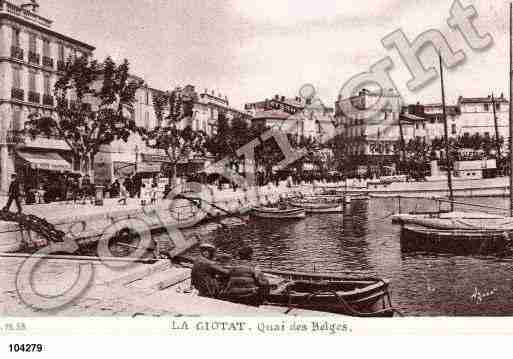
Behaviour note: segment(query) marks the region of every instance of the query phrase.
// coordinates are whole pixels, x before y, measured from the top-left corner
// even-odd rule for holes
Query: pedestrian
[[[119,189],[120,187],[120,198],[118,201],[119,204],[127,205],[127,200],[129,196],[128,190],[127,189],[124,184],[127,181],[125,181],[121,183]]]
[[[112,198],[116,198],[119,196],[120,192],[120,184],[117,178],[112,184],[110,188],[110,197]]]
[[[157,201],[158,191],[158,182],[156,178],[154,177],[152,182],[151,189],[151,204],[153,204]]]
[[[141,183],[141,187],[139,191],[139,195],[141,202],[141,206],[145,206],[147,204],[148,198],[148,191],[145,184],[143,183]]]
[[[130,197],[133,197],[133,192],[132,185],[133,187],[132,180],[130,177],[130,176],[127,176],[123,182],[123,185],[127,191]]]
[[[11,177],[11,181],[8,192],[8,200],[6,206],[2,209],[5,211],[9,211],[13,201],[15,202],[18,210],[18,213],[22,213],[22,209],[19,197],[20,197],[20,183],[18,179],[17,178],[16,174],[12,174]]]
[[[82,181],[82,186],[81,190],[83,197],[83,204],[85,204],[87,200],[92,198],[92,193],[91,189],[92,185],[89,175],[86,175],[84,179]]]

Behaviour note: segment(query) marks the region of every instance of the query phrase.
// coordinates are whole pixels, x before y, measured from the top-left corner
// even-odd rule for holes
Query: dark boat
[[[347,278],[336,275],[282,271],[266,270],[265,273],[271,284],[271,289],[265,300],[265,305],[281,306],[292,308],[298,308],[306,310],[319,311],[361,317],[391,317],[397,312],[392,306],[389,290],[389,281],[375,278]]]

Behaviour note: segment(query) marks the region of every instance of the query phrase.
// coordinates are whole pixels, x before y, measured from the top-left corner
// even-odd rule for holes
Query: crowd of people
[[[69,202],[86,204],[94,201],[96,192],[96,186],[89,175],[83,175],[72,172],[66,172],[62,173],[56,173],[40,174],[39,176],[19,175],[14,175],[10,180],[16,188],[16,196],[13,195],[13,202],[15,196],[19,203],[24,202],[25,205],[41,204],[55,202]],[[128,198],[138,198],[145,203],[153,203],[157,201],[159,193],[158,188],[158,177],[156,176],[148,181],[143,181],[143,177],[136,175],[132,175],[119,179],[115,179],[111,182],[103,183],[103,198],[118,198],[120,204],[127,204]]]

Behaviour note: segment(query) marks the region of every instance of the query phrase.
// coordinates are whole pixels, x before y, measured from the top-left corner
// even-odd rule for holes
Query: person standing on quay
[[[5,211],[9,211],[13,201],[15,202],[18,210],[18,214],[22,212],[22,209],[19,197],[20,195],[20,183],[17,178],[16,174],[12,174],[12,177],[11,175],[12,180],[9,187],[8,196],[8,200],[6,206],[2,209]]]

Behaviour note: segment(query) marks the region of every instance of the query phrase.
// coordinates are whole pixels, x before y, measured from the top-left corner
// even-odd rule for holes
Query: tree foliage
[[[74,155],[79,161],[81,170],[86,172],[86,163],[91,168],[96,154],[100,151],[100,147],[119,139],[127,141],[131,133],[135,133],[137,129],[134,118],[131,114],[137,89],[142,85],[142,81],[132,79],[129,74],[129,63],[125,59],[119,66],[109,57],[100,63],[87,57],[81,57],[67,60],[64,71],[55,84],[54,88],[55,108],[55,117],[43,115],[39,113],[32,114],[25,126],[24,131],[33,137],[44,135],[48,137],[56,136],[66,141]]]
[[[178,163],[187,163],[195,156],[206,154],[206,146],[205,148],[206,134],[202,131],[197,131],[193,130],[190,124],[193,114],[193,110],[194,104],[197,99],[197,95],[191,87],[187,87],[183,89],[178,88],[170,92],[155,94],[153,100],[153,104],[155,112],[159,125],[153,129],[139,129],[148,147],[165,151],[168,157],[173,170],[173,177],[176,177]]]

